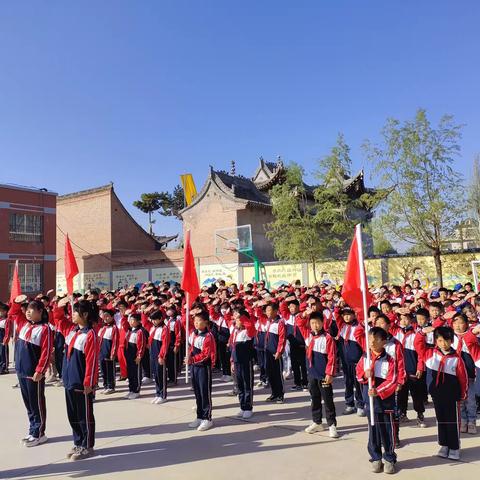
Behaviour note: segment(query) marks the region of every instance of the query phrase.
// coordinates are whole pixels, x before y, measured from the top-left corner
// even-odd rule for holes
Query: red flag
[[[68,296],[73,294],[73,279],[79,272],[75,257],[69,239],[68,234],[66,236],[64,262]]]
[[[18,270],[18,266],[19,264],[18,259],[15,264],[12,280],[10,298],[10,303],[13,303],[14,299],[18,296],[22,294],[20,280],[19,281]]]
[[[348,258],[342,291],[342,296],[345,301],[355,312],[360,321],[364,320],[364,310],[362,286],[365,292],[366,303],[368,307],[372,301],[372,297],[368,289],[368,284],[363,261],[361,234],[360,226],[357,225],[354,238],[350,250]],[[362,283],[361,274],[363,270],[364,281]]]
[[[192,303],[198,296],[200,292],[200,289],[195,266],[195,262],[190,242],[190,232],[188,229],[185,236],[184,255],[183,274],[182,272],[181,288],[186,292],[190,293],[190,303]]]

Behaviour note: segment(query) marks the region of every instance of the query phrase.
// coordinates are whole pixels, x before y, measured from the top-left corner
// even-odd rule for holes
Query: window
[[[23,214],[10,214],[10,227],[9,231],[10,235],[10,240],[41,243],[43,240],[43,217],[39,215]]]
[[[43,264],[27,263],[19,263],[19,277],[21,285],[22,293],[28,294],[41,292],[43,289]],[[9,264],[9,289],[11,286],[15,264]]]

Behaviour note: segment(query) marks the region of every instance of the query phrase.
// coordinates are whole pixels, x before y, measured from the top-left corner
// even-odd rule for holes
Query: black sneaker
[[[291,388],[292,391],[301,391],[302,389],[302,387],[298,385],[293,385]]]
[[[267,403],[268,402],[273,402],[277,400],[277,397],[273,395],[272,395],[266,398]]]
[[[284,402],[284,397],[277,397],[275,401],[278,404],[283,404]]]

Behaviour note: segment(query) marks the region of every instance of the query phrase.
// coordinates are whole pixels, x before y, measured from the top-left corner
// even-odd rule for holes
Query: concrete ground
[[[248,479],[337,479],[380,478],[371,472],[366,449],[367,441],[366,419],[354,415],[342,416],[343,404],[342,378],[335,379],[335,393],[340,439],[330,439],[327,432],[308,435],[303,430],[310,422],[308,393],[300,392],[289,393],[291,381],[286,382],[286,402],[282,405],[271,405],[264,402],[269,393],[264,389],[255,389],[255,416],[248,422],[234,418],[238,409],[237,398],[228,395],[232,385],[214,380],[213,395],[215,428],[206,432],[191,431],[186,425],[195,417],[191,409],[194,403],[193,393],[183,382],[170,389],[168,402],[161,405],[151,405],[153,386],[143,388],[141,398],[134,401],[123,400],[127,383],[119,382],[117,394],[107,397],[98,394],[94,408],[97,424],[96,457],[74,463],[64,458],[73,443],[66,415],[63,387],[47,387],[47,427],[48,443],[29,449],[22,446],[19,441],[27,431],[27,418],[19,389],[11,389],[16,379],[14,374],[0,376],[1,433],[0,437],[1,479],[117,478],[122,479]],[[455,462],[437,458],[436,426],[431,407],[426,414],[429,428],[417,429],[412,421],[401,428],[401,437],[404,446],[398,450],[398,478],[420,479],[448,477],[458,479],[476,478],[480,473],[480,437],[464,434],[462,441],[462,462]]]

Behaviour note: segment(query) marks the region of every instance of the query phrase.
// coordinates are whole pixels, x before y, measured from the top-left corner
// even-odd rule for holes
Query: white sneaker
[[[325,428],[323,424],[318,424],[314,422],[311,425],[306,428],[305,427],[305,432],[311,434],[322,431],[324,431]]]
[[[365,417],[366,416],[365,411],[365,410],[361,408],[357,408],[357,416],[361,417]]]
[[[253,415],[253,411],[250,410],[249,412],[248,410],[243,412],[243,419],[250,419]]]
[[[44,443],[47,442],[48,438],[44,435],[44,436],[37,438],[31,436],[29,440],[25,441],[24,444],[27,447],[33,447]]]
[[[258,372],[260,369],[258,365],[256,363],[253,367],[253,371],[256,372]]]
[[[450,449],[446,446],[442,446],[437,453],[437,456],[443,458],[448,458],[449,450]]]
[[[115,390],[113,389],[106,389],[103,393],[103,394],[108,395],[115,393]]]
[[[166,402],[168,400],[165,398],[161,397],[157,397],[155,403],[156,404],[162,404]]]
[[[193,406],[192,407],[192,411],[196,411],[197,410],[197,406],[195,405]]]
[[[339,434],[338,433],[335,425],[331,425],[329,428],[329,437],[332,438],[339,438]]]
[[[232,376],[226,375],[225,378],[225,382],[231,382],[233,380]]]
[[[27,435],[20,440],[20,443],[24,444],[26,442],[34,438],[35,437],[31,437],[33,436],[29,434]]]
[[[133,392],[131,393],[130,394],[129,399],[132,400],[136,399],[140,397],[140,394],[138,393]]]
[[[200,424],[197,429],[197,431],[205,431],[213,427],[213,421],[209,420],[202,420]]]
[[[151,404],[156,404],[158,399],[161,397],[155,397],[151,400]]]
[[[153,383],[153,380],[151,378],[147,377],[143,377],[142,380],[142,385],[148,385]]]
[[[243,418],[244,412],[244,411],[240,409],[237,413],[236,416],[236,417]]]
[[[124,397],[124,399],[128,399],[129,401],[132,392],[127,393]]]
[[[191,428],[195,428],[195,429],[199,427],[202,421],[202,420],[197,418],[192,422],[188,424],[188,427]]]
[[[450,449],[448,453],[448,457],[449,459],[457,461],[460,460],[460,450],[458,449],[456,450]]]

